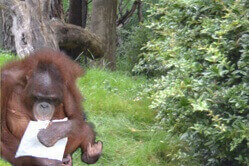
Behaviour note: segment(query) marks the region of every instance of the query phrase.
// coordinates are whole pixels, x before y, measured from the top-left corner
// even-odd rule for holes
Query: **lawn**
[[[155,125],[155,113],[148,108],[150,102],[148,96],[140,93],[143,89],[147,82],[146,78],[130,76],[121,72],[114,72],[98,69],[88,69],[83,77],[77,81],[78,86],[84,97],[83,105],[89,121],[95,123],[95,129],[97,132],[97,139],[102,141],[104,143],[103,154],[96,165],[103,166],[103,165],[124,166],[145,166],[156,166],[165,165],[165,161],[167,154],[164,153],[167,146],[165,141],[168,136],[167,133]],[[74,165],[88,165],[82,163],[80,159],[80,150],[77,150],[73,155],[73,159]],[[0,60],[1,64],[13,58],[6,53],[0,52]],[[0,165],[8,165],[5,161],[0,160]]]
[[[162,161],[161,148],[164,143],[166,133],[155,126],[154,118],[155,116],[154,112],[148,109],[149,101],[148,96],[142,95],[140,93],[147,81],[145,78],[139,77],[131,77],[119,72],[113,72],[97,69],[89,69],[83,78],[79,79],[78,84],[85,98],[84,105],[85,111],[88,115],[88,119],[95,124],[98,135],[97,138],[103,141],[104,145],[103,154],[101,158],[96,165],[116,165],[114,166],[123,165],[127,166],[142,165],[140,166],[149,165],[166,165]],[[80,153],[77,151],[74,155],[74,165],[80,165]]]

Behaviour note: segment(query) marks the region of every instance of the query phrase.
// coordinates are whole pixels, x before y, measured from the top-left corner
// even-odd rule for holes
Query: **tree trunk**
[[[83,15],[82,10],[83,0],[70,0],[69,5],[69,15],[68,22],[75,25],[82,26],[82,13]]]
[[[61,20],[57,19],[62,17],[62,6],[61,0],[27,0],[23,1],[11,0],[3,0],[3,2],[0,2],[0,6],[6,6],[3,16],[4,42],[4,46],[11,50],[13,47],[19,56],[23,57],[27,55],[36,50],[46,47],[57,49],[61,48],[62,49],[69,52],[76,47],[82,51],[87,50],[91,53],[91,58],[98,58],[103,56],[102,44],[99,39],[99,38],[92,34],[79,27],[71,26],[70,24],[66,24]],[[73,40],[73,45],[72,42],[72,38],[73,34],[78,34],[77,40]],[[72,36],[68,35],[71,34]]]
[[[34,50],[40,49],[42,47],[48,47],[52,48],[57,49],[59,48],[54,35],[53,34],[52,28],[49,24],[49,20],[51,12],[49,7],[51,5],[48,0],[43,3],[39,2],[39,0],[16,1],[14,0],[4,0],[5,4],[12,9],[11,14],[13,21],[12,32],[15,37],[14,41],[16,50],[19,56],[23,57],[27,55]]]
[[[85,28],[87,23],[87,19],[88,9],[88,0],[83,0],[83,2],[82,6],[83,4],[82,9],[82,27]]]
[[[50,18],[56,17],[54,18],[64,19],[63,16],[63,7],[62,0],[51,0],[50,11],[51,11]]]
[[[2,14],[1,6],[0,9],[0,48],[4,47],[3,46],[3,25],[2,27],[3,23]]]
[[[92,11],[91,29],[96,35],[100,36],[100,37],[104,43],[104,49],[105,53],[104,58],[101,63],[109,68],[113,70],[116,68],[116,61],[115,57],[116,45],[116,22],[117,4],[117,0],[93,0],[92,3],[93,8]]]
[[[88,4],[88,0],[70,0],[69,6],[69,10],[68,21],[71,25],[72,24],[80,26],[84,28],[86,27],[87,20]]]

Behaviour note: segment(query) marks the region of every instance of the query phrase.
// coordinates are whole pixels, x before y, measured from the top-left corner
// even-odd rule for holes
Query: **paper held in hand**
[[[51,147],[47,147],[40,143],[37,137],[37,135],[40,129],[45,129],[48,125],[50,121],[30,121],[22,138],[15,157],[28,156],[38,157],[43,158],[53,159],[62,161],[65,149],[68,139],[69,138],[64,138],[58,141],[55,145]],[[59,120],[54,120],[51,122],[66,121],[67,119],[66,117],[65,119]]]

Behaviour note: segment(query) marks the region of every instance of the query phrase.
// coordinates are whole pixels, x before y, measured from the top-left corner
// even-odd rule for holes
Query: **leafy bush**
[[[249,161],[249,61],[249,3],[247,0],[231,1],[223,0],[219,1],[215,0],[159,0],[157,4],[151,4],[150,13],[150,20],[146,25],[157,34],[157,38],[149,41],[143,49],[139,62],[133,69],[134,73],[145,74],[151,77],[156,77],[154,83],[147,88],[145,92],[150,94],[153,101],[150,107],[158,112],[157,118],[163,126],[174,134],[178,134],[183,141],[187,141],[194,151],[196,159],[200,159],[205,165],[246,165]]]
[[[143,26],[141,22],[139,22],[138,16],[135,11],[122,28],[118,28],[117,31],[118,41],[118,45],[116,53],[117,59],[117,69],[128,72],[127,71],[131,73],[132,72],[132,68],[138,63],[139,57],[139,56],[142,52],[141,48],[153,37],[154,33],[148,28],[144,26]],[[143,20],[147,20],[148,15],[147,10],[148,8],[149,10],[149,4],[143,2],[142,12],[143,18]],[[135,1],[123,1],[123,7],[126,7],[122,10],[127,11],[131,9],[134,2]]]
[[[118,31],[119,41],[119,45],[117,49],[117,65],[119,70],[127,71],[131,72],[136,63],[138,63],[139,58],[139,54],[142,52],[141,49],[148,41],[151,37],[152,36],[152,32],[146,27],[142,26],[135,26],[130,29],[132,30],[120,29]]]

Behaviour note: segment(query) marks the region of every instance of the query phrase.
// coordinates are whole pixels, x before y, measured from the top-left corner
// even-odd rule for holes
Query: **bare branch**
[[[139,6],[142,2],[140,1],[142,0],[135,0],[130,11],[127,11],[121,18],[116,21],[118,22],[116,22],[118,27],[120,27],[124,25],[129,19],[133,14],[135,11]]]
[[[92,0],[87,0],[88,5],[89,4],[92,3]]]

